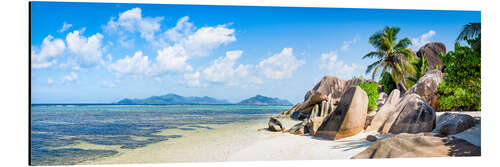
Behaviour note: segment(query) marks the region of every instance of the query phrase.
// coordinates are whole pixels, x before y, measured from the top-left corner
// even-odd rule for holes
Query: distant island
[[[287,100],[283,100],[278,98],[272,98],[260,95],[257,95],[241,101],[237,104],[252,105],[293,105],[292,103]]]
[[[164,104],[168,105],[179,104],[231,104],[231,103],[225,100],[221,100],[206,96],[200,97],[186,97],[175,94],[166,94],[168,95],[158,96],[153,96],[148,98],[142,99],[130,99],[126,98],[121,100],[116,103],[119,104]]]
[[[234,104],[226,100],[222,100],[211,97],[206,96],[200,97],[186,97],[171,93],[166,95],[158,96],[153,96],[143,99],[132,99],[126,98],[119,101],[114,104],[125,104],[129,105],[138,104],[171,105],[192,105],[215,104]],[[256,96],[243,100],[235,104],[250,105],[293,105],[288,100],[284,100],[276,98],[272,98],[260,95],[256,95]]]

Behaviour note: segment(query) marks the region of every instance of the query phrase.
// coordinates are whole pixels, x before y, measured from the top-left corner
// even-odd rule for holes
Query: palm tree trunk
[[[399,83],[397,85],[398,90],[399,90],[401,95],[405,93],[407,90],[405,86],[403,85],[405,84]]]
[[[406,88],[402,82],[400,81],[398,82],[396,82],[396,89],[399,90],[401,95],[405,93],[407,89]]]
[[[406,80],[404,76],[403,76],[402,80],[403,82],[401,84],[403,90],[401,92],[403,93],[407,91],[409,89],[407,88],[406,87]]]

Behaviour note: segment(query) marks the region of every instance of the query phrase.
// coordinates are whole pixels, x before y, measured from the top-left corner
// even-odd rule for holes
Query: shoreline
[[[263,118],[241,123],[234,123],[210,126],[213,130],[203,129],[199,129],[185,132],[181,138],[172,139],[156,143],[140,148],[130,150],[122,149],[115,155],[82,162],[76,165],[120,164],[155,163],[206,162],[245,161],[265,161],[288,160],[317,160],[348,159],[353,156],[362,151],[373,143],[365,140],[366,136],[370,134],[375,135],[380,139],[392,136],[391,134],[387,135],[381,135],[376,132],[362,133],[333,142],[333,141],[307,135],[296,135],[288,133],[276,132],[270,132],[262,129],[267,127],[269,118]],[[295,120],[283,118],[280,120],[287,129],[300,122]],[[175,133],[176,129],[167,129],[157,134],[167,135]]]
[[[183,131],[179,129],[167,129],[155,134],[160,135],[169,135],[182,133],[182,137],[156,143],[150,144],[144,147],[133,149],[121,149],[118,154],[107,157],[103,157],[93,160],[82,162],[77,164],[123,164],[146,163],[181,162],[221,162],[226,161],[231,154],[255,142],[275,137],[282,134],[278,132],[258,131],[258,129],[266,127],[269,117],[259,119],[251,120],[239,123],[233,123],[218,125],[202,125],[207,126],[213,129],[199,128],[188,131]],[[290,120],[284,122],[290,122],[289,128],[297,121]]]

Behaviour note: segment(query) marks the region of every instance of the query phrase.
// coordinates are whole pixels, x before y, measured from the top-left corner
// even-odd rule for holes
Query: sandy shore
[[[288,133],[261,131],[257,131],[267,126],[268,119],[261,119],[243,123],[237,123],[221,125],[209,125],[213,130],[200,128],[192,131],[182,131],[182,136],[183,137],[148,145],[145,147],[134,149],[121,149],[117,155],[112,156],[82,163],[83,164],[114,164],[147,163],[182,162],[210,162],[233,161],[253,161],[257,160],[262,161],[270,160],[274,161],[285,160],[318,160],[341,159],[347,159],[357,154],[370,146],[373,142],[366,141],[366,136],[370,134],[377,136],[379,139],[392,136],[390,134],[386,135],[381,135],[375,132],[363,133],[336,141],[327,140],[306,135],[293,135]],[[473,144],[480,146],[480,123],[477,126],[465,132],[454,136],[466,139]],[[287,129],[299,122],[293,120],[281,119],[281,121]],[[181,132],[179,129],[167,129],[158,134],[167,135],[176,134]],[[467,113],[478,117],[480,113]]]

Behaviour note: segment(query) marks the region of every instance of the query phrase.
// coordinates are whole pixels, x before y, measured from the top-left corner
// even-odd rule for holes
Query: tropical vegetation
[[[382,86],[383,84],[383,91],[387,94],[389,95],[392,91],[393,90],[397,88],[397,86],[393,79],[392,78],[391,74],[388,72],[386,72],[382,74],[382,77],[379,82]]]
[[[379,85],[375,82],[366,81],[358,84],[357,85],[367,93],[369,102],[368,103],[368,112],[375,111],[376,111],[378,107],[377,107],[376,103],[379,97],[378,86]]]
[[[413,60],[413,51],[407,47],[413,43],[406,37],[399,40],[397,36],[400,31],[400,27],[390,27],[386,26],[383,30],[379,31],[372,35],[369,39],[369,43],[378,50],[370,52],[363,56],[363,59],[370,58],[376,58],[376,61],[368,66],[366,70],[367,74],[371,72],[373,81],[380,70],[382,76],[386,72],[390,72],[391,76],[393,80],[396,84],[397,88],[406,91],[408,87],[405,76],[411,75],[415,72],[410,63],[411,60]]]
[[[415,72],[413,75],[408,76],[407,80],[408,86],[409,87],[410,87],[417,83],[417,82],[427,71],[427,67],[428,65],[426,57],[426,56],[425,52],[424,54],[421,58],[417,57],[415,57],[415,59],[411,61],[411,64]]]
[[[475,110],[481,110],[481,55],[480,40],[481,36],[480,31],[480,23],[472,23],[465,25],[463,30],[460,34],[455,45],[455,49],[445,54],[440,54],[440,57],[445,67],[443,70],[446,76],[443,82],[438,86],[438,101],[440,106],[440,110],[444,111],[453,110],[464,110],[468,111]],[[462,40],[466,41],[469,46],[463,46],[458,42]]]
[[[455,45],[455,50],[447,53],[446,55],[440,53],[440,56],[445,66],[443,71],[446,75],[445,80],[438,86],[438,101],[440,105],[440,110],[465,110],[469,111],[474,110],[481,110],[480,104],[481,96],[481,75],[480,71],[481,67],[481,57],[479,52],[467,46],[462,46],[457,42]],[[469,40],[467,44],[471,45],[474,41]]]

